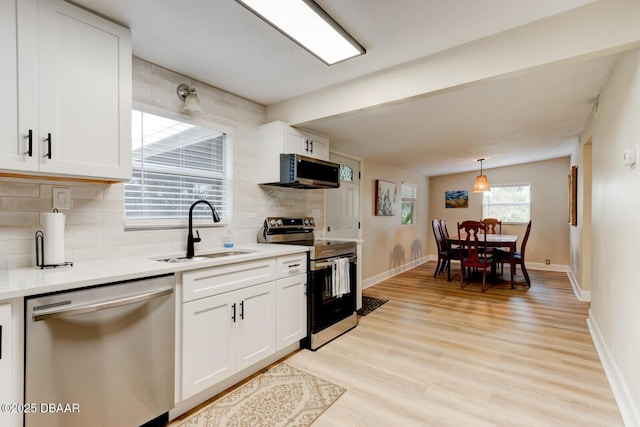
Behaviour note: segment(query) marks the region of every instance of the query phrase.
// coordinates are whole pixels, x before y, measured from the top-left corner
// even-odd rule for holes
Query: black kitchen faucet
[[[212,204],[206,200],[202,199],[197,201],[192,204],[189,210],[188,228],[187,247],[187,251],[186,258],[193,258],[194,254],[194,243],[202,241],[197,230],[196,231],[196,237],[194,237],[193,232],[193,210],[195,206],[201,203],[204,203],[210,207],[212,211],[213,217],[213,222],[220,222],[220,218]]]

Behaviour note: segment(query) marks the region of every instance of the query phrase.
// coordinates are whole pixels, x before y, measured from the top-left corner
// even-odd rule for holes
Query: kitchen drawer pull
[[[23,154],[28,154],[29,157],[32,157],[33,153],[33,130],[31,129],[29,129],[28,134],[24,137],[28,139],[28,151],[25,153]]]
[[[48,151],[43,157],[47,157],[49,159],[53,158],[52,157],[51,149],[52,147],[52,137],[51,133],[48,133],[48,137],[45,140],[47,141]]]
[[[233,312],[232,319],[235,324],[236,320],[236,303],[233,303],[232,306]]]
[[[300,267],[302,265],[299,263],[295,263],[297,264],[292,264],[288,265],[288,268]]]
[[[244,301],[241,301],[240,304],[240,319],[244,320]]]
[[[313,153],[313,140],[310,140],[310,152]]]
[[[65,317],[94,312],[116,307],[142,302],[173,293],[173,288],[160,290],[114,300],[77,307],[37,314],[32,315],[33,322],[38,321]]]

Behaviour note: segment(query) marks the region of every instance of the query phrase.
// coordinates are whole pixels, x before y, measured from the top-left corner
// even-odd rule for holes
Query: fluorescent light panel
[[[365,49],[354,39],[319,6],[311,0],[277,0],[273,1],[257,0],[235,0],[327,64],[330,65],[366,53]]]

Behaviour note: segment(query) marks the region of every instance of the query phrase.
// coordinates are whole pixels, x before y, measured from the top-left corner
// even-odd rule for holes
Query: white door
[[[330,153],[330,161],[341,164],[341,170],[340,187],[336,189],[330,189],[325,191],[325,217],[326,221],[325,236],[328,238],[348,238],[357,239],[360,237],[359,218],[359,202],[360,162],[356,160]]]

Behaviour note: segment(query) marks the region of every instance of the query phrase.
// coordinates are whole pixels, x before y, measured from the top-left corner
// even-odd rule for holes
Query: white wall
[[[429,238],[428,217],[428,179],[424,176],[413,174],[397,168],[379,163],[365,160],[362,167],[362,173],[360,207],[362,211],[363,260],[362,264],[363,272],[363,287],[369,287],[387,278],[418,265],[426,260],[427,255],[427,243]],[[375,216],[374,212],[375,196],[375,182],[378,178],[398,185],[397,212],[395,216]],[[415,213],[416,223],[412,225],[400,225],[400,190],[402,182],[418,185],[418,192]]]
[[[640,339],[640,278],[637,272],[640,235],[640,223],[637,219],[640,211],[640,166],[628,167],[621,164],[622,151],[640,145],[640,49],[623,53],[614,68],[606,85],[601,92],[598,113],[590,119],[581,137],[582,144],[592,139],[592,198],[591,227],[592,253],[590,258],[577,247],[571,250],[579,251],[580,263],[591,266],[591,306],[589,322],[598,350],[623,416],[627,425],[640,425]],[[576,148],[574,158],[581,159],[582,146]]]
[[[9,267],[21,267],[35,265],[34,232],[40,228],[40,213],[52,211],[52,187],[71,188],[72,210],[66,211],[65,244],[67,260],[76,262],[108,256],[151,255],[186,251],[186,230],[124,231],[123,185],[37,179],[2,177],[0,181],[0,257],[6,257]],[[261,187],[256,184],[256,143],[257,127],[265,122],[265,107],[214,87],[206,85],[135,57],[133,63],[133,101],[178,114],[183,106],[175,91],[181,82],[196,87],[204,111],[198,117],[204,120],[231,128],[233,141],[233,216],[231,226],[236,244],[255,242],[258,229],[266,216],[285,215],[315,216],[321,230],[324,224],[323,214],[324,190],[301,190],[272,187]],[[219,228],[200,228],[202,242],[197,244],[197,250],[222,247],[225,230]]]

